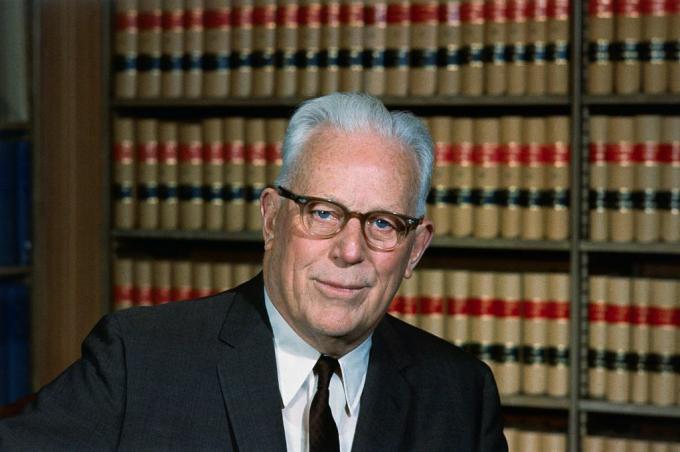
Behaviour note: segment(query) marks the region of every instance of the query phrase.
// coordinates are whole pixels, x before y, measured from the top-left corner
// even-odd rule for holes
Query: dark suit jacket
[[[0,421],[0,450],[197,450],[284,451],[286,447],[271,328],[264,307],[262,275],[235,289],[205,299],[118,312],[103,318],[83,343],[82,358],[40,391],[37,399],[23,415]],[[352,451],[507,451],[502,431],[497,390],[489,368],[452,345],[387,315],[374,332],[370,359]]]

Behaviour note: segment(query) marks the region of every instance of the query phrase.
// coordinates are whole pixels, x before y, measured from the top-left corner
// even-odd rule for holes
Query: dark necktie
[[[317,391],[312,401],[309,414],[309,424],[310,452],[339,452],[339,440],[337,427],[333,418],[329,403],[329,384],[332,376],[339,368],[339,364],[337,360],[329,356],[321,355],[314,367],[313,372],[318,375],[318,380]]]

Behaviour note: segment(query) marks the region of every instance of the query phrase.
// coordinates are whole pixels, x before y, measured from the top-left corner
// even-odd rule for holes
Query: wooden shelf
[[[680,255],[680,243],[665,243],[661,242],[649,243],[627,242],[623,243],[607,242],[598,242],[586,241],[580,243],[580,250],[595,253],[617,253],[640,254],[657,254]]]
[[[515,395],[511,396],[501,396],[501,403],[503,407],[520,407],[546,409],[568,410],[570,401],[568,397],[529,396],[526,395]]]
[[[645,405],[617,403],[595,400],[583,399],[578,402],[579,408],[584,411],[589,412],[609,413],[631,415],[658,417],[663,417],[680,418],[680,406],[669,406]]]
[[[676,94],[639,94],[619,95],[585,95],[583,98],[583,103],[588,106],[616,106],[626,105],[639,106],[662,105],[666,106],[671,105],[680,106],[680,95]]]
[[[27,275],[31,273],[31,266],[0,266],[0,277],[10,277],[23,276]]]

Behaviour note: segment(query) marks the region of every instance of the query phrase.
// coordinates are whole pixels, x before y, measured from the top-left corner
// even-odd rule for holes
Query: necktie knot
[[[333,373],[337,372],[339,368],[339,364],[338,360],[327,355],[321,355],[313,369],[314,373],[318,376],[318,383],[317,390],[328,390],[328,389]]]

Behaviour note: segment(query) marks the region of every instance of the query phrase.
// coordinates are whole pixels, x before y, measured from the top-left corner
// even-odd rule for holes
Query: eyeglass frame
[[[324,239],[332,238],[341,232],[352,218],[357,218],[360,222],[362,234],[368,245],[372,248],[382,251],[391,251],[397,248],[408,235],[413,230],[422,223],[424,216],[418,217],[413,217],[395,212],[384,210],[369,211],[364,213],[350,210],[345,206],[335,201],[324,198],[296,194],[280,185],[277,185],[276,190],[279,195],[296,203],[300,210],[300,217],[303,218],[304,210],[305,206],[311,202],[322,202],[331,204],[338,207],[343,213],[344,221],[335,233],[327,235],[315,235],[308,231],[312,236]],[[382,248],[372,245],[366,234],[365,227],[368,217],[381,214],[386,214],[393,215],[403,221],[405,225],[403,233],[397,230],[397,242],[392,248]]]

